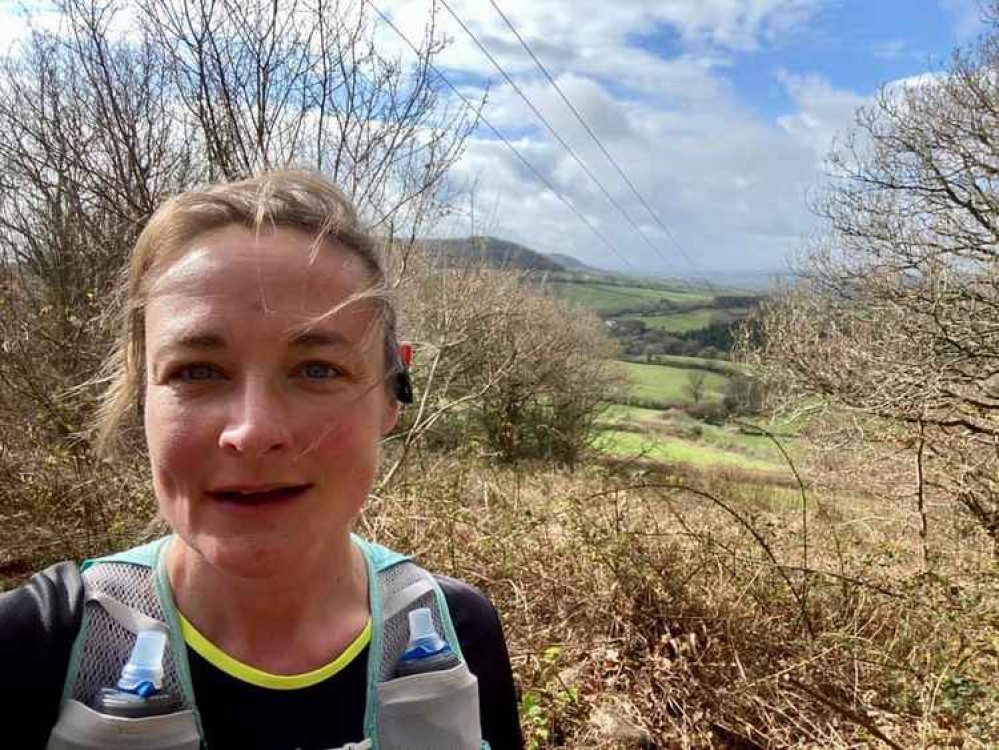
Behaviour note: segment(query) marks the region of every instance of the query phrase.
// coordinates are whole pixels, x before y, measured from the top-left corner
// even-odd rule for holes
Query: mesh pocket
[[[136,636],[110,616],[98,603],[92,601],[87,603],[84,613],[86,636],[82,649],[78,673],[72,689],[72,698],[89,707],[96,707],[96,701],[101,689],[115,685],[134,645]],[[164,616],[155,588],[154,571],[146,567],[122,563],[103,563],[89,568],[83,575],[86,586],[111,596],[127,606],[163,622]],[[164,691],[171,693],[185,709],[190,709],[179,683],[172,648],[167,648],[164,658]]]
[[[385,681],[391,679],[394,675],[397,663],[405,650],[409,639],[409,631],[408,612],[414,609],[422,607],[430,609],[432,613],[436,629],[439,634],[445,633],[444,627],[438,612],[433,592],[429,592],[414,601],[411,605],[384,622],[383,629],[383,656],[379,681]]]
[[[417,608],[426,608],[431,611],[435,627],[441,636],[447,633],[432,589],[406,605],[403,609],[386,619],[383,624],[383,650],[379,681],[390,680],[394,675],[397,662],[404,652],[409,638],[408,612]],[[381,588],[383,607],[409,587],[429,578],[429,574],[411,562],[402,562],[379,573],[379,584]],[[457,649],[457,644],[451,644],[452,648]]]

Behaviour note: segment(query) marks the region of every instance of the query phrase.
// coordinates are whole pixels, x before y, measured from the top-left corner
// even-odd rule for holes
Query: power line
[[[486,56],[494,67],[504,78],[565,150],[583,170],[609,201],[667,266],[671,264],[656,244],[652,242],[641,228],[613,196],[587,165],[582,160],[531,101],[518,85],[451,7],[446,0],[439,0],[444,7],[472,40]]]
[[[429,59],[427,65],[447,86],[465,104],[518,159],[534,176],[578,218],[622,261],[637,272],[637,268],[623,255],[616,248],[604,234],[598,229],[533,166],[500,132],[465,95],[454,86],[450,81]],[[413,42],[374,4],[373,0],[362,0],[362,2],[368,4],[383,21],[418,55],[422,54]]]
[[[553,77],[506,15],[494,0],[490,0],[491,4],[531,58],[575,116],[578,121],[627,185],[670,240],[680,254],[691,268],[697,271],[696,265],[679,242],[672,231],[665,225],[646,199],[636,187],[581,114],[564,93]]]

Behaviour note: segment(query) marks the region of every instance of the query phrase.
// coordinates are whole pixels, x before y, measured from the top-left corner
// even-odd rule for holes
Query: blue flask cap
[[[129,659],[123,668],[117,684],[117,689],[146,697],[156,693],[162,689],[164,672],[163,667],[163,657],[166,647],[167,633],[159,629],[148,629],[139,631]]]
[[[417,608],[408,613],[410,635],[406,650],[400,660],[405,661],[425,658],[439,654],[448,653],[451,649],[447,641],[441,638],[435,627],[430,609],[426,608]]]

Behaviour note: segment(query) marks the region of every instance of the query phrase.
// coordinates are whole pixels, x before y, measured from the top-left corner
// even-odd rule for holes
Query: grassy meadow
[[[686,304],[711,301],[711,295],[697,291],[645,286],[628,286],[595,282],[574,282],[570,283],[555,281],[551,285],[555,295],[571,304],[593,310],[599,313],[612,313],[618,310],[633,308],[645,304],[651,304],[666,300],[673,303]]]
[[[644,401],[660,399],[667,393],[674,406],[665,409],[618,404],[608,406],[599,420],[603,430],[594,444],[595,449],[605,454],[622,458],[647,460],[702,469],[714,466],[772,473],[787,472],[786,460],[771,438],[762,434],[753,434],[751,424],[710,424],[696,419],[685,412],[682,407],[692,405],[689,396],[683,389],[692,370],[663,366],[623,363],[635,377],[628,393]],[[712,372],[705,372],[705,378],[715,378],[710,382],[716,390],[709,392],[708,402],[718,403],[726,378]],[[781,443],[788,450],[793,442],[784,438]]]
[[[682,333],[703,328],[711,324],[717,315],[717,311],[712,309],[696,309],[669,315],[640,316],[627,316],[625,319],[642,321],[648,327],[672,333]]]
[[[690,368],[682,368],[665,365],[647,364],[632,362],[623,362],[619,364],[623,371],[632,382],[629,393],[633,397],[647,401],[688,403],[691,399],[686,389],[691,381],[691,377],[695,374],[704,376],[704,400],[717,402],[721,400],[727,378],[715,372]]]
[[[782,467],[775,462],[771,462],[752,457],[735,449],[728,450],[702,441],[679,438],[661,434],[608,429],[601,434],[596,443],[597,449],[614,455],[661,461],[670,464],[682,464],[700,468],[716,466],[765,471],[779,471]]]

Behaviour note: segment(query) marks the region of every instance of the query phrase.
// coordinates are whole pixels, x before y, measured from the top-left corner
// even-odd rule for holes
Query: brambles
[[[942,559],[939,576],[922,576],[918,534],[902,509],[885,511],[876,498],[851,497],[839,488],[809,490],[807,535],[803,526],[801,492],[731,483],[708,475],[698,483],[644,469],[630,473],[590,467],[571,473],[494,467],[460,452],[428,462],[374,502],[364,516],[365,531],[388,544],[415,551],[427,565],[473,582],[490,593],[503,617],[523,695],[522,718],[525,735],[537,747],[686,747],[788,747],[847,748],[874,741],[873,729],[905,749],[959,741],[972,748],[999,741],[999,720],[987,685],[997,666],[993,630],[999,622],[999,603],[990,576],[985,535],[956,527],[945,513],[934,512],[934,540]],[[738,513],[744,526],[711,497]],[[813,634],[802,620],[802,601]],[[749,528],[767,544],[771,559]],[[807,565],[801,556],[807,539]]]

